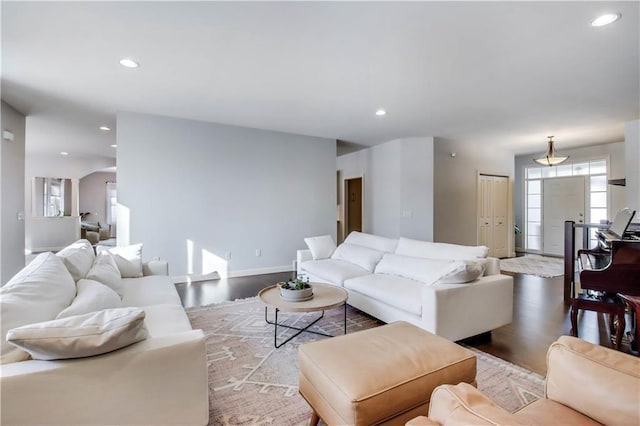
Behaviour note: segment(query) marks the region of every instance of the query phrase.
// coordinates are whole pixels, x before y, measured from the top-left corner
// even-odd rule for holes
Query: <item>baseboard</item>
[[[215,280],[220,279],[220,275],[216,271],[206,274],[193,274],[189,275],[175,276],[171,277],[174,284],[187,283],[199,282],[200,281]]]
[[[293,272],[292,265],[287,265],[283,266],[278,266],[263,268],[250,269],[233,271],[228,271],[228,278],[256,275],[284,272]]]

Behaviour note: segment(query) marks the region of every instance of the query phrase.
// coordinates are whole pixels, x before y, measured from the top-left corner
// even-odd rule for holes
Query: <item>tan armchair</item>
[[[640,425],[640,358],[635,357],[568,336],[563,336],[550,346],[547,355],[547,365],[548,369],[545,386],[545,397],[528,404],[514,413],[510,413],[497,405],[474,387],[465,383],[438,386],[432,393],[428,417],[418,417],[408,422],[406,426],[459,425],[597,425]]]

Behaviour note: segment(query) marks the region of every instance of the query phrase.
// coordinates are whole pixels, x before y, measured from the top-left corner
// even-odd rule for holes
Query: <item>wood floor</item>
[[[512,324],[494,330],[489,337],[485,336],[464,340],[467,344],[542,375],[546,374],[546,353],[550,344],[560,336],[570,332],[570,308],[563,303],[563,277],[543,278],[527,275],[506,273],[514,277],[514,315]],[[234,278],[176,285],[184,307],[199,306],[255,296],[263,288],[291,277],[291,272]],[[580,337],[591,342],[611,347],[607,321],[603,316],[594,312],[586,312],[580,314],[578,331]],[[623,351],[629,351],[628,345],[624,346]]]

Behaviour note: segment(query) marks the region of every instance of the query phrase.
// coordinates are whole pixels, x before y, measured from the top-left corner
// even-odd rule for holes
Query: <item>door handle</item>
[[[583,213],[579,213],[579,216],[582,217],[583,217]]]
[[[502,225],[502,222],[497,223],[500,225]]]
[[[483,223],[486,225],[489,225],[489,223],[487,222]]]
[[[583,223],[583,220],[581,219],[580,218],[579,223]]]

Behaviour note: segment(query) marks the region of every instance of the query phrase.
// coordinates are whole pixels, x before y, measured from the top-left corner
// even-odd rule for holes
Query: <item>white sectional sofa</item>
[[[306,238],[310,250],[297,251],[297,273],[308,277],[310,281],[331,284],[344,287],[349,293],[348,304],[385,322],[407,321],[435,334],[454,341],[481,334],[511,323],[513,306],[513,277],[500,274],[498,259],[487,257],[488,249],[482,246],[476,247],[413,240],[405,238],[393,239],[353,231],[340,246],[332,248],[329,236]]]
[[[2,312],[2,348],[0,372],[1,401],[2,407],[0,423],[4,425],[54,424],[59,425],[203,425],[208,423],[209,411],[205,336],[201,330],[193,330],[168,272],[166,262],[139,263],[133,277],[116,280],[100,271],[100,255],[96,259],[89,242],[81,240],[57,255],[50,253],[42,253],[0,289],[0,300]],[[105,312],[135,311],[145,319],[135,343],[100,355],[51,360],[32,359],[28,353],[8,343],[6,337],[17,330],[81,317],[72,314],[95,309]],[[81,278],[87,275],[107,282],[98,284]]]

